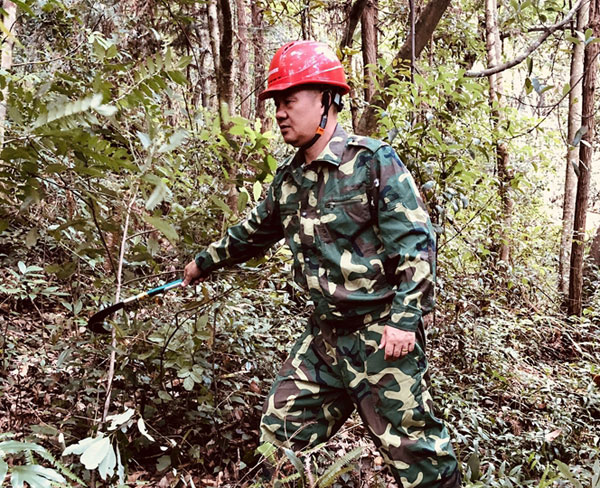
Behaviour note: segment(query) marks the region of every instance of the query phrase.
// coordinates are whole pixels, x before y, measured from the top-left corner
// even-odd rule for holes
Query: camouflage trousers
[[[417,343],[413,352],[396,361],[385,361],[383,350],[378,349],[384,326],[378,322],[353,332],[331,330],[324,324],[317,326],[312,319],[283,365],[264,404],[261,425],[261,440],[298,450],[320,444],[333,436],[356,408],[373,440],[400,487],[437,487],[452,488],[460,486],[460,475],[448,434],[442,422],[433,415],[431,397],[428,391],[427,361],[423,350],[424,342]]]

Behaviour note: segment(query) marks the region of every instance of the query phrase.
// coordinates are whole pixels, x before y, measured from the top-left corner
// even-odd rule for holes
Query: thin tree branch
[[[137,187],[135,187],[128,205],[124,225],[119,258],[117,274],[117,288],[115,298],[115,303],[119,302],[122,282],[122,271],[127,241],[127,236],[130,217],[133,205],[135,201],[137,191]],[[106,395],[102,419],[102,423],[105,423],[110,408],[112,389],[112,385],[114,377],[116,358],[116,351],[117,347],[116,338],[116,329],[112,328],[112,334],[111,349],[107,382]]]
[[[87,37],[83,40],[71,50],[64,54],[51,59],[45,60],[27,62],[17,63],[13,64],[12,67],[32,66],[35,65],[47,64],[62,60],[73,54],[78,51],[83,44],[88,41]],[[92,27],[90,31],[94,32],[96,28],[103,18],[102,14],[97,21]]]
[[[507,140],[512,140],[526,135],[532,132],[540,126],[553,112],[560,104],[570,93],[573,88],[574,87],[570,87],[570,89],[567,93],[563,94],[559,100],[551,106],[550,110],[544,116],[540,121],[529,129],[516,135],[508,137]],[[582,81],[583,77],[582,75],[577,82],[577,84]],[[594,58],[594,61],[600,54],[598,52]]]
[[[365,109],[357,126],[356,130],[357,134],[366,135],[374,133],[377,127],[378,122],[377,117],[378,111],[384,110],[391,103],[392,97],[385,89],[397,81],[397,77],[403,77],[402,70],[406,68],[411,59],[411,40],[409,37],[404,43],[395,57],[394,62],[396,66],[393,74],[387,74],[381,84],[382,88],[377,92],[373,96],[369,106]],[[418,58],[433,34],[434,31],[451,2],[451,0],[430,0],[425,7],[417,20],[415,28],[415,49],[414,47],[415,58]]]
[[[540,47],[543,42],[553,33],[571,21],[571,20],[584,1],[590,1],[588,0],[578,0],[578,1],[563,20],[547,28],[545,32],[521,54],[512,60],[502,64],[480,71],[467,71],[464,76],[473,78],[486,77],[509,69],[519,64]]]

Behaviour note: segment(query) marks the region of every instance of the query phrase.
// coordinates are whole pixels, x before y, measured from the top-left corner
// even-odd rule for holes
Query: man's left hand
[[[413,351],[415,346],[415,332],[401,330],[385,325],[379,349],[385,349],[385,360],[395,360]]]

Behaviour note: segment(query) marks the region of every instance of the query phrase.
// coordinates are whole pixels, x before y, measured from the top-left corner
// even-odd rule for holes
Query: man
[[[315,308],[304,331],[282,367],[265,402],[261,424],[262,440],[299,449],[323,443],[339,429],[356,408],[400,487],[460,487],[460,476],[446,429],[432,413],[432,401],[427,389],[427,362],[424,352],[423,313],[432,310],[433,298],[435,240],[430,221],[410,175],[391,147],[374,139],[347,135],[337,123],[337,113],[342,107],[341,96],[349,92],[341,62],[326,45],[311,41],[290,42],[279,49],[270,64],[267,89],[259,96],[275,100],[277,122],[285,142],[300,150],[279,168],[265,198],[242,223],[228,229],[226,236],[197,255],[184,269],[184,285],[203,279],[216,268],[242,262],[257,255],[284,238],[292,251],[294,280],[309,293]]]

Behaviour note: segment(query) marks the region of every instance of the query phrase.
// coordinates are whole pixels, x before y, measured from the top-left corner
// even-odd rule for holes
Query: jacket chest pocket
[[[366,193],[361,193],[357,195],[348,197],[341,197],[325,202],[321,210],[321,234],[324,239],[331,241],[340,238],[352,238],[370,224],[371,218],[371,214],[368,199]]]
[[[299,216],[299,205],[296,201],[295,203],[280,204],[280,217],[285,236],[287,241],[293,240],[293,236],[298,234],[300,225]]]

